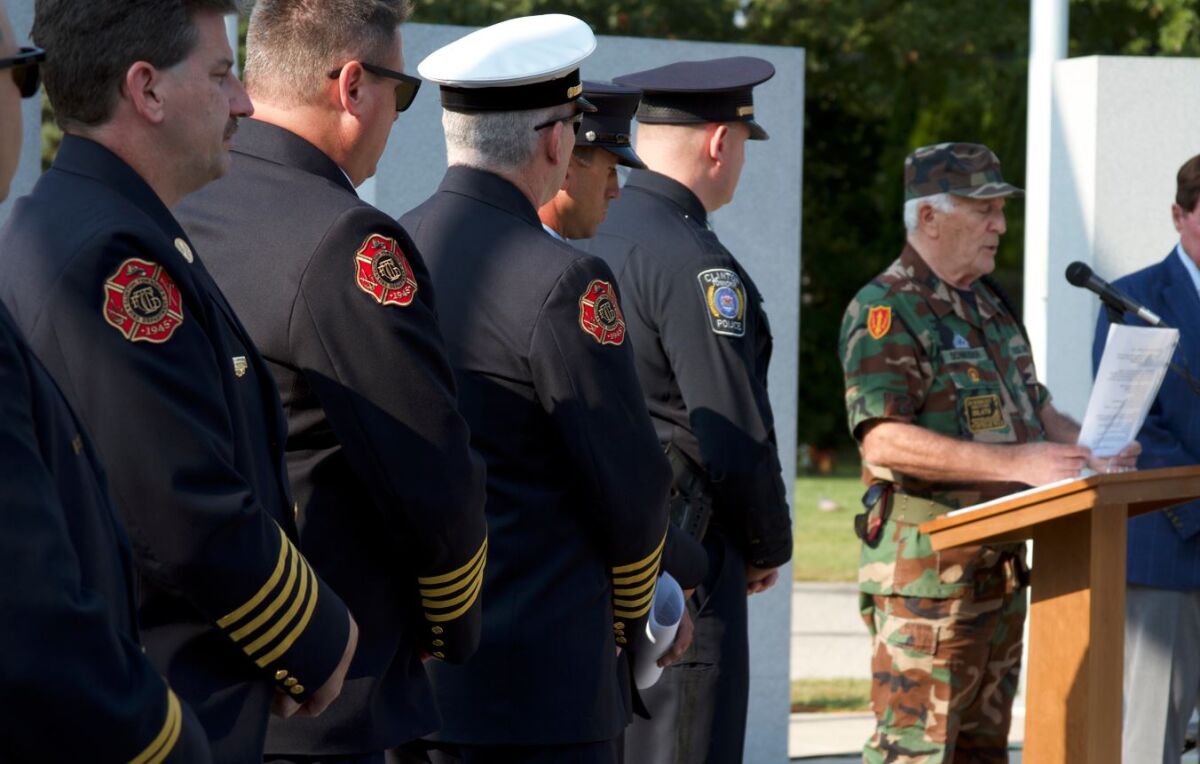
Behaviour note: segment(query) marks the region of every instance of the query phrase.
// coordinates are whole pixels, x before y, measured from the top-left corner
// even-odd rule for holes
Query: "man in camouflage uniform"
[[[983,145],[956,143],[922,147],[908,156],[905,167],[907,244],[899,258],[855,295],[844,316],[839,347],[845,374],[849,425],[862,453],[869,510],[855,522],[863,542],[859,575],[863,618],[874,636],[872,701],[877,727],[864,748],[864,762],[1003,762],[1020,665],[1027,579],[1024,544],[961,547],[937,553],[916,526],[947,511],[1078,474],[1087,463],[1101,471],[1133,467],[1137,445],[1103,463],[1076,443],[1079,426],[1052,406],[1048,390],[1038,381],[1028,340],[1006,297],[986,275],[993,270],[999,239],[1005,230],[1004,199],[1023,193],[1002,180],[998,158]]]

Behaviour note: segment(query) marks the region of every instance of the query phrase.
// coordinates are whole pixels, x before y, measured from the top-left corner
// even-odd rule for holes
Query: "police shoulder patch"
[[[746,292],[738,274],[731,269],[718,268],[701,271],[697,276],[704,298],[707,316],[713,332],[720,335],[736,337],[743,337],[745,333]]]
[[[873,306],[869,308],[867,320],[867,330],[871,337],[875,339],[879,339],[886,335],[890,330],[892,323],[892,310],[890,306],[884,305],[882,306]]]
[[[169,340],[184,320],[182,298],[179,288],[161,265],[137,258],[128,258],[104,283],[104,319],[131,342],[163,343]]]
[[[625,338],[626,326],[612,286],[608,281],[596,279],[591,281],[579,301],[579,324],[583,331],[592,337],[600,344],[622,345]]]
[[[355,253],[355,273],[357,286],[370,295],[381,305],[407,306],[412,303],[418,288],[412,269],[402,249],[396,239],[377,234],[370,234]]]

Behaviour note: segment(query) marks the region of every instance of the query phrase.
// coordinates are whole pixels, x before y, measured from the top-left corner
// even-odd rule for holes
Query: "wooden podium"
[[[942,517],[921,526],[937,550],[963,545],[1031,540],[1035,542],[1029,617],[1030,635],[1024,761],[1028,764],[1119,764],[1121,756],[1122,696],[1126,570],[1126,518],[1200,497],[1200,467],[1178,467],[1090,477],[1024,492],[960,515]]]

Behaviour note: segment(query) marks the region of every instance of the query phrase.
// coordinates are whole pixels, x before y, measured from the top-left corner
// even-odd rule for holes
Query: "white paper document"
[[[684,612],[685,602],[681,587],[671,575],[664,572],[659,579],[646,627],[650,644],[634,656],[634,680],[638,689],[643,690],[655,684],[660,677],[663,669],[657,666],[657,662],[667,651],[673,643]]]
[[[1171,328],[1137,327],[1113,324],[1110,328],[1101,362],[1098,369],[1079,437],[1079,444],[1089,447],[1095,455],[1103,458],[1113,456],[1135,439],[1158,392],[1179,339],[1179,330]]]

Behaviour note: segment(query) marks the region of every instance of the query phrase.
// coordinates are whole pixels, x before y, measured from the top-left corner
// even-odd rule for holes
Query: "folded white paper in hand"
[[[685,602],[682,588],[670,574],[663,572],[659,579],[646,626],[649,644],[634,656],[634,680],[638,689],[643,690],[656,684],[663,670],[656,662],[667,652],[673,643],[685,610]]]

